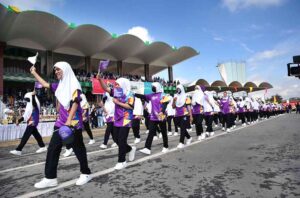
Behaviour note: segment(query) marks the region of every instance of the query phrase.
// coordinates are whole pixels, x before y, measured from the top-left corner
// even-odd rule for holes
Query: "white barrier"
[[[14,124],[11,124],[7,125],[1,125],[0,128],[0,141],[14,140],[22,137],[25,131],[27,124],[21,124],[18,126],[17,126]],[[41,135],[43,137],[52,135],[54,124],[56,122],[46,122],[42,123],[39,123],[38,127],[37,127],[39,132]]]

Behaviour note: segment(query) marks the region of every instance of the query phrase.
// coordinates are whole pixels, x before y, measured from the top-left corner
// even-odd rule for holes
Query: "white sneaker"
[[[199,135],[197,139],[199,140],[197,141],[201,141],[202,139],[201,135]]]
[[[44,178],[39,182],[34,184],[34,187],[39,189],[51,187],[54,187],[58,185],[58,183],[56,178],[54,179],[50,179]]]
[[[90,145],[95,143],[95,140],[93,139],[91,139],[88,144]]]
[[[210,135],[211,138],[214,134],[214,132],[211,132]]]
[[[107,147],[107,145],[103,144],[101,144],[100,147],[102,149],[106,149]]]
[[[134,146],[132,146],[132,148],[130,152],[129,153],[129,161],[133,161],[135,157],[136,147]]]
[[[114,142],[111,146],[111,148],[112,148],[119,146],[115,143]]]
[[[150,155],[151,154],[151,150],[147,149],[149,148],[145,148],[140,150],[139,151],[145,154]]]
[[[219,126],[217,124],[213,125],[215,126],[215,128]]]
[[[191,137],[188,139],[187,140],[186,144],[189,145],[190,145],[192,141],[192,137]]]
[[[201,137],[203,141],[206,137],[205,133],[202,133],[201,136]]]
[[[21,156],[22,154],[22,152],[21,151],[13,150],[9,152],[12,153],[10,154]]]
[[[160,152],[165,153],[169,151],[169,148],[167,148],[163,147],[162,151]]]
[[[192,132],[192,128],[186,130],[189,132]]]
[[[233,128],[236,128],[236,125],[234,125]]]
[[[66,149],[65,153],[63,155],[64,157],[68,157],[68,156],[72,155],[73,151],[73,150],[71,147],[70,149]]]
[[[145,133],[148,134],[149,133],[149,129],[148,131],[147,129]]]
[[[158,137],[161,139],[162,137],[162,133],[160,133]]]
[[[172,132],[168,132],[167,136],[168,134],[168,136],[172,136]]]
[[[116,170],[120,170],[126,167],[127,166],[127,162],[125,161],[126,162],[121,162],[116,164],[114,168]]]
[[[178,136],[178,132],[174,132],[173,136]]]
[[[232,131],[229,129],[226,130],[227,134],[228,133]]]
[[[209,133],[207,132],[205,132],[205,136],[208,137],[209,137]]]
[[[225,131],[225,127],[222,127],[222,131]]]
[[[134,144],[137,144],[141,141],[140,138],[135,138]]]
[[[46,147],[42,147],[37,150],[36,153],[41,153],[47,151],[47,147],[45,146]]]
[[[246,123],[243,123],[242,126],[246,126]]]
[[[153,137],[153,141],[155,141],[159,139],[157,138],[159,137],[155,136]]]
[[[79,178],[76,182],[76,185],[83,185],[90,181],[92,178],[93,177],[89,174],[81,174]]]
[[[184,144],[180,143],[179,143],[177,147],[179,149],[180,149],[184,148]]]

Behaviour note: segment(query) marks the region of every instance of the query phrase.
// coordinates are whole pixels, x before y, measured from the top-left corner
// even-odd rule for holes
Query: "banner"
[[[151,94],[152,92],[152,83],[150,82],[144,82],[144,94]]]
[[[130,81],[131,89],[132,92],[140,94],[144,94],[144,82],[140,82]]]
[[[98,79],[94,78],[92,78],[92,86],[93,90],[92,93],[95,94],[104,94],[105,92],[102,88]],[[104,81],[107,85],[111,84],[113,85],[115,84],[115,80],[102,79],[104,80]]]

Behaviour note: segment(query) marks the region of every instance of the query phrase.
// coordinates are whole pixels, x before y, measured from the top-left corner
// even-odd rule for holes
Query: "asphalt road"
[[[166,154],[161,154],[162,140],[154,141],[152,155],[146,156],[138,151],[135,161],[128,163],[128,168],[118,171],[112,170],[117,161],[117,149],[100,150],[99,145],[103,142],[99,136],[96,140],[96,144],[87,146],[89,165],[95,177],[88,184],[79,187],[74,184],[80,174],[78,160],[73,156],[66,158],[61,157],[58,169],[59,187],[39,191],[32,186],[43,177],[45,154],[33,154],[38,147],[37,145],[25,146],[24,156],[18,157],[7,153],[15,147],[0,148],[0,197],[28,197],[32,196],[47,197],[161,197],[277,197],[300,197],[300,115],[290,114],[276,117],[245,127],[238,126],[232,133],[224,133],[217,128],[216,135],[201,142],[197,141],[195,132],[190,133],[194,139],[191,145],[180,150],[176,149],[179,137],[169,137],[170,152]],[[138,144],[138,148],[143,148],[144,141]],[[143,141],[146,137],[145,132],[141,131]],[[129,138],[129,143],[133,142],[132,132]]]

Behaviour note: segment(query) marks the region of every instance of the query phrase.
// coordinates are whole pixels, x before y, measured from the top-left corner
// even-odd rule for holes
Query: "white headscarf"
[[[152,85],[153,86],[156,88],[156,93],[164,92],[163,91],[161,84],[157,82],[153,82]]]
[[[116,81],[120,86],[123,90],[123,93],[127,96],[130,92],[131,88],[130,81],[128,79],[122,78],[118,78]]]
[[[25,94],[24,98],[28,98],[29,100],[29,102],[27,102],[24,114],[23,115],[24,120],[27,122],[31,116],[33,110],[32,99],[32,93],[34,92],[29,92]],[[37,97],[35,95],[35,100],[38,108],[40,111],[40,103]]]
[[[82,109],[88,109],[89,108],[89,104],[87,100],[85,95],[83,94],[80,95],[80,96],[82,100],[81,99],[80,105]]]
[[[204,94],[200,86],[198,85],[195,86],[195,91],[192,97],[192,105],[194,105],[199,104],[203,106],[203,100]]]
[[[135,97],[134,104],[133,115],[143,115],[143,106],[140,98]]]
[[[205,91],[204,93],[207,97],[208,100],[204,99],[203,102],[203,106],[204,112],[212,112],[213,110],[214,101],[212,93],[208,91]]]
[[[176,89],[180,89],[181,90],[180,94],[175,94],[174,99],[175,97],[177,98],[176,103],[176,107],[181,107],[185,104],[187,96],[186,95],[184,88],[180,83],[179,85],[177,85]]]
[[[107,93],[105,93],[105,95],[107,98],[104,105],[105,110],[107,114],[106,116],[107,118],[109,117],[113,117],[114,115],[115,108],[115,104],[113,102],[113,98]]]
[[[244,107],[245,105],[245,103],[242,97],[238,98],[241,100],[237,102],[237,103],[239,107]]]
[[[82,90],[81,87],[81,86],[76,77],[69,63],[65,62],[58,62],[53,66],[62,70],[63,72],[62,79],[59,80],[59,83],[57,88],[55,92],[55,95],[60,104],[66,109],[69,109],[70,107],[70,102],[73,98],[72,96],[76,90]]]
[[[174,110],[172,106],[173,102],[173,97],[169,95],[170,96],[166,96],[169,97],[169,102],[167,106],[166,111],[168,116],[174,116],[175,114],[175,108]]]

